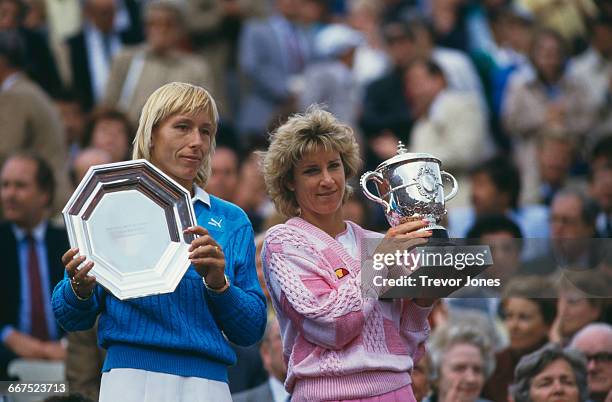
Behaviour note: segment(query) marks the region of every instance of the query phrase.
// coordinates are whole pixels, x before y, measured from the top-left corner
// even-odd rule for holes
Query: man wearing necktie
[[[52,202],[55,185],[52,171],[46,161],[35,154],[19,153],[8,158],[4,164],[0,173],[0,198],[5,221],[0,224],[0,245],[3,257],[2,270],[0,313],[0,380],[7,379],[6,367],[13,358],[63,360],[65,356],[65,349],[58,340],[61,334],[53,316],[50,303],[53,286],[63,278],[63,267],[61,263],[61,254],[69,245],[65,230],[53,227],[47,219],[48,208]]]

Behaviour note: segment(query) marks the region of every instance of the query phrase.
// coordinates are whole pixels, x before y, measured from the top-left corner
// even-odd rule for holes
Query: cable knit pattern
[[[198,224],[206,228],[224,251],[226,262],[226,272],[231,284],[227,291],[218,294],[205,288],[201,277],[191,265],[174,292],[121,301],[104,290],[101,286],[97,286],[92,297],[85,301],[78,300],[72,290],[67,277],[56,286],[51,300],[56,318],[62,327],[69,331],[91,328],[100,313],[98,336],[99,343],[108,350],[103,370],[107,371],[116,368],[133,368],[166,373],[189,377],[198,377],[227,382],[227,366],[235,363],[236,357],[227,339],[241,345],[252,345],[260,339],[265,328],[266,318],[265,300],[257,279],[255,265],[255,249],[253,231],[246,215],[239,207],[210,195],[211,205],[210,209],[198,200],[195,205]],[[225,224],[223,228],[207,224],[211,217]]]
[[[295,402],[366,398],[387,393],[410,384],[409,371],[424,349],[424,343],[429,333],[427,318],[431,308],[423,308],[406,299],[384,302],[362,297],[361,288],[360,260],[352,257],[337,240],[300,218],[292,218],[285,224],[275,226],[267,232],[262,253],[264,274],[281,327],[284,354],[288,365],[288,375],[285,385]],[[360,246],[364,238],[380,238],[379,234],[367,231],[348,221]],[[348,274],[339,279],[335,272],[339,268],[347,269]]]

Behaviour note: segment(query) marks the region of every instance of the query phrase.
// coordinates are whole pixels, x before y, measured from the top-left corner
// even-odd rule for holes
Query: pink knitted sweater
[[[360,261],[352,257],[337,240],[300,218],[292,218],[285,224],[275,226],[267,232],[262,253],[265,280],[272,297],[281,328],[284,356],[288,366],[288,374],[285,386],[292,395],[292,402],[354,399],[380,395],[410,384],[410,370],[424,352],[424,343],[429,333],[428,315],[431,309],[421,307],[407,299],[388,301],[362,298],[360,283]],[[349,221],[359,246],[364,238],[380,238],[380,234],[368,231]],[[344,276],[334,273],[339,268],[345,268]]]

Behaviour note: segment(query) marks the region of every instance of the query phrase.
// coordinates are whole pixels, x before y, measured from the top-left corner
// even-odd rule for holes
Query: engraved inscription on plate
[[[63,211],[71,246],[80,248],[80,254],[95,262],[92,274],[96,276],[97,282],[121,300],[174,291],[190,264],[188,250],[194,235],[184,235],[182,231],[196,222],[189,192],[145,159],[94,166],[90,169],[67,204]]]
[[[109,193],[99,203],[86,223],[90,232],[92,241],[92,250],[95,255],[104,260],[110,266],[122,266],[127,267],[122,273],[137,272],[154,268],[161,257],[170,240],[168,232],[155,229],[166,226],[166,219],[164,211],[150,199],[136,189],[128,191]],[[116,208],[121,204],[126,208]],[[155,236],[151,236],[154,232]]]

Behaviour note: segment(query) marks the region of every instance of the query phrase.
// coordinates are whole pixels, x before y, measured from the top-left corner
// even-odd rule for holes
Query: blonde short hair
[[[210,175],[211,165],[210,161],[215,148],[217,126],[219,119],[216,103],[208,91],[201,87],[185,83],[172,82],[157,89],[154,93],[150,95],[142,110],[136,135],[134,141],[132,159],[151,159],[151,147],[153,131],[164,121],[171,116],[178,114],[192,115],[202,111],[206,113],[213,124],[210,149],[208,156],[204,158],[196,176],[195,183],[201,187],[205,186]]]
[[[264,178],[268,193],[280,213],[289,217],[299,215],[299,208],[294,192],[289,189],[288,185],[293,179],[293,170],[300,159],[307,153],[314,152],[317,148],[322,147],[327,151],[337,151],[340,155],[344,168],[345,175],[347,180],[355,176],[361,167],[359,148],[352,130],[349,126],[340,122],[330,113],[315,105],[308,108],[304,114],[296,114],[291,116],[286,123],[277,128],[271,136],[271,143],[267,152],[261,152]],[[352,191],[351,187],[346,185],[343,198],[343,203],[347,201]]]

